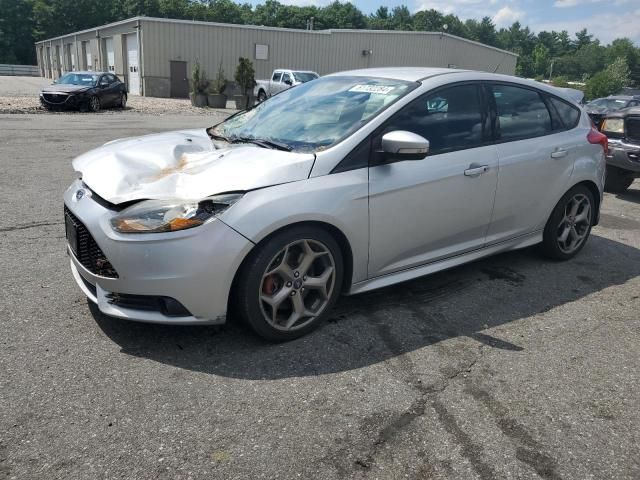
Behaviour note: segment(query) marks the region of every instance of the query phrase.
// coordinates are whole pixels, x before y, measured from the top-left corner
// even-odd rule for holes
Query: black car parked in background
[[[625,191],[632,183],[636,177],[640,177],[640,107],[631,107],[625,109],[609,113],[602,122],[601,130],[609,139],[609,148],[606,156],[607,168],[607,173],[605,185],[605,190],[616,194]]]
[[[96,112],[102,108],[114,106],[122,108],[126,108],[127,96],[127,87],[116,75],[106,72],[92,72],[68,72],[55,81],[52,85],[43,88],[40,93],[40,102],[46,109],[77,109]]]

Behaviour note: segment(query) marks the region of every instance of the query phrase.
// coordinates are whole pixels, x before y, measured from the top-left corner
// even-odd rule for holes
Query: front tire
[[[234,292],[235,308],[242,319],[260,336],[271,341],[287,341],[303,336],[319,326],[335,303],[340,293],[343,279],[343,260],[340,248],[332,236],[321,228],[310,226],[297,226],[278,233],[256,248],[242,267]]]
[[[627,190],[634,180],[634,178],[623,170],[616,167],[607,166],[604,190],[610,193],[621,193]]]
[[[555,207],[544,229],[543,237],[542,250],[545,255],[555,260],[569,260],[579,253],[586,243],[589,236],[595,215],[595,202],[591,191],[583,185],[577,185],[565,194]]]
[[[124,93],[122,93],[119,101],[118,106],[119,108],[124,110],[126,108],[127,102],[127,95]]]
[[[101,107],[101,103],[99,98],[98,97],[94,95],[89,100],[88,105],[89,111],[94,112],[94,113],[99,111]]]

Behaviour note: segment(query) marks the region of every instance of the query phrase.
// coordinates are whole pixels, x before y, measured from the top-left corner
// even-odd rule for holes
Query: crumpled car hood
[[[249,190],[308,178],[315,159],[314,154],[305,154],[266,149],[250,144],[236,144],[216,150],[205,129],[169,132],[113,141],[78,157],[73,162],[74,170],[81,173],[83,182],[99,196],[114,204],[143,199],[179,199],[197,200],[210,195],[227,192]]]

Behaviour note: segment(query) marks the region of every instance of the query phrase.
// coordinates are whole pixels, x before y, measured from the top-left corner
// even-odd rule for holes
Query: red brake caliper
[[[264,280],[262,288],[263,293],[267,294],[268,295],[272,295],[274,292],[276,288],[276,283],[273,275],[268,275]]]

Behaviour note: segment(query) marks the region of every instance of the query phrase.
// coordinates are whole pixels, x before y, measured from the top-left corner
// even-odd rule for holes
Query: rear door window
[[[274,72],[272,79],[272,81],[276,82],[280,82],[281,76],[282,76],[282,72]]]
[[[580,117],[580,113],[579,109],[562,100],[552,96],[548,97],[550,102],[553,106],[557,112],[563,124],[566,129],[572,129],[576,127],[578,123]]]
[[[508,141],[536,137],[546,135],[552,132],[551,116],[540,94],[535,90],[516,86],[508,85],[492,84],[491,88],[495,102],[497,117],[497,128],[496,135],[498,141]]]

